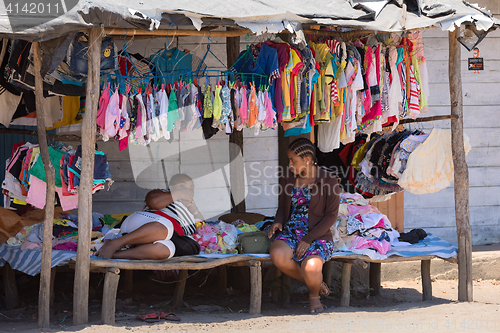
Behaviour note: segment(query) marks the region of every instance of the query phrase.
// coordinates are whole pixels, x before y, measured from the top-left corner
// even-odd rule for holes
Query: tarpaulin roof
[[[114,26],[126,28],[159,29],[190,25],[199,30],[204,26],[216,24],[223,25],[236,25],[248,28],[257,33],[264,32],[277,32],[287,29],[292,30],[300,27],[300,23],[332,25],[356,29],[364,29],[380,31],[400,31],[439,25],[448,30],[454,29],[453,23],[474,22],[480,31],[500,26],[500,21],[496,19],[487,11],[461,0],[317,0],[313,1],[295,0],[192,0],[188,1],[150,0],[109,0],[103,1],[63,0],[59,2],[36,3],[22,2],[18,4],[4,2],[5,6],[0,5],[0,36],[33,40],[49,39],[94,26]]]

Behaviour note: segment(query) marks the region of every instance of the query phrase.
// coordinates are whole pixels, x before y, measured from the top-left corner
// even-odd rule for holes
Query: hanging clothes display
[[[404,142],[401,143],[401,154],[400,158],[405,162],[400,168],[404,170],[399,178],[398,183],[405,190],[415,194],[422,194],[433,193],[449,187],[454,178],[454,173],[451,142],[451,131],[442,129],[435,128],[431,132],[426,140],[419,145],[416,141]],[[467,155],[471,148],[468,136],[464,133],[464,144],[465,154]],[[410,155],[408,150],[413,150]]]
[[[233,130],[252,129],[255,135],[267,129],[276,129],[280,122],[287,136],[309,133],[314,125],[318,125],[318,146],[321,151],[327,153],[339,148],[341,144],[354,143],[357,133],[372,134],[391,124],[397,125],[400,119],[410,117],[415,118],[427,111],[428,85],[421,33],[408,33],[403,36],[388,32],[350,41],[320,37],[301,44],[286,43],[279,38],[247,46],[228,71],[208,71],[203,61],[211,53],[209,44],[203,60],[185,50],[163,48],[146,59],[137,54],[129,55],[126,48],[118,54],[119,74],[103,74],[103,83],[97,119],[99,131],[105,141],[115,138],[120,142],[120,149],[125,149],[129,143],[145,145],[161,138],[169,139],[173,130],[188,131],[202,127],[206,139],[220,131],[230,134]]]
[[[450,186],[451,181],[453,181],[453,166],[451,148],[451,131],[442,129],[433,129],[430,134],[418,130],[414,131],[404,130],[400,132],[386,133],[382,135],[373,134],[370,140],[366,141],[366,135],[358,134],[354,142],[343,146],[331,153],[325,154],[318,151],[318,164],[324,166],[330,171],[336,173],[340,180],[340,184],[346,192],[359,193],[368,198],[381,195],[390,195],[405,190],[415,194],[433,193]],[[464,146],[467,155],[471,148],[468,137],[464,133]]]
[[[34,144],[22,142],[13,146],[12,153],[6,164],[6,175],[2,185],[2,189],[4,196],[4,206],[13,209],[20,208],[28,204],[41,209],[45,207],[46,189],[46,178],[45,169],[41,159],[39,146]],[[61,143],[57,143],[49,147],[49,154],[51,162],[55,169],[55,190],[57,194],[57,200],[65,211],[78,208],[78,189],[80,181],[81,161],[81,145],[75,151],[71,147]],[[93,193],[104,188],[108,182],[108,190],[112,182],[106,155],[102,152],[95,150],[95,157]]]

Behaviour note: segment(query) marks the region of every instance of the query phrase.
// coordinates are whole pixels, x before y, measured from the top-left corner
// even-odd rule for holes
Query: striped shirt
[[[184,231],[185,235],[189,236],[196,231],[195,220],[194,216],[189,211],[187,207],[180,201],[176,201],[161,210],[160,211],[169,216],[175,219],[180,225]],[[147,210],[151,211],[150,209]]]

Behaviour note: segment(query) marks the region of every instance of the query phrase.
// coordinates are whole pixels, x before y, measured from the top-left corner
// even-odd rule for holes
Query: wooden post
[[[432,300],[432,288],[431,275],[430,270],[431,260],[421,260],[421,267],[422,289],[422,300],[424,301],[428,300]]]
[[[4,292],[5,298],[4,300],[6,309],[13,309],[18,307],[20,303],[17,285],[15,274],[14,270],[11,267],[9,263],[5,263],[3,270]]]
[[[233,128],[233,130],[229,137],[230,147],[229,149],[230,161],[235,161],[230,164],[230,180],[232,201],[234,201],[234,205],[231,209],[232,213],[246,212],[245,195],[244,170],[244,164],[239,162],[239,159],[234,160],[239,154],[243,155],[243,131],[238,131]],[[240,36],[236,37],[227,37],[226,40],[227,66],[229,67],[234,64],[238,57],[240,52]],[[225,28],[230,32],[233,28]]]
[[[381,289],[381,263],[375,263],[371,262],[370,265],[369,277],[369,281],[370,287],[372,290],[370,293],[371,296],[375,296],[380,295]]]
[[[39,42],[33,42],[33,53],[35,77],[35,93],[37,120],[37,126],[39,141],[40,152],[46,176],[46,186],[45,221],[43,235],[42,258],[38,306],[38,324],[39,328],[48,328],[50,324],[50,293],[51,271],[52,249],[52,233],[53,227],[52,222],[54,215],[55,187],[55,169],[51,162],[48,149],[46,134],[43,90],[43,80],[41,76],[41,47]]]
[[[251,261],[250,272],[251,286],[250,297],[250,301],[249,314],[261,314],[262,290],[262,282],[261,261]]]
[[[344,262],[342,265],[341,285],[341,289],[340,306],[343,307],[348,307],[350,302],[350,286],[351,272],[352,264],[350,263]]]
[[[102,311],[101,316],[101,320],[103,324],[115,324],[116,297],[119,281],[120,275],[119,277],[120,270],[117,268],[111,268],[106,272],[104,281],[103,292]]]
[[[88,322],[89,271],[90,263],[90,251],[92,220],[92,188],[94,169],[95,142],[96,132],[96,119],[99,95],[100,61],[102,34],[100,28],[91,28],[89,35],[87,88],[86,95],[86,108],[82,123],[81,134],[82,140],[82,150],[81,179],[79,188],[78,215],[78,231],[79,237],[75,270],[73,313],[73,325],[79,325],[84,324]]]
[[[179,273],[178,279],[175,285],[175,288],[173,296],[172,305],[173,308],[178,308],[182,306],[183,302],[183,298],[186,282],[188,275],[188,270],[180,270]]]
[[[469,201],[469,182],[468,167],[466,162],[464,145],[463,130],[463,104],[461,70],[461,46],[457,39],[459,35],[460,28],[456,27],[454,31],[449,33],[449,79],[451,110],[451,114],[458,117],[451,119],[451,131],[452,151],[454,170],[454,183],[455,213],[457,230],[458,248],[458,301],[473,301],[472,266],[472,252]]]

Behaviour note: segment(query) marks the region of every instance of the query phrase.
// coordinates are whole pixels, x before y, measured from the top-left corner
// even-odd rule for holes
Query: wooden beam
[[[43,233],[42,259],[40,281],[38,308],[38,324],[39,328],[49,328],[50,324],[50,296],[51,272],[52,250],[52,234],[53,226],[52,222],[54,215],[55,189],[55,169],[51,162],[49,154],[46,134],[45,117],[43,90],[43,80],[41,76],[41,47],[39,42],[33,42],[33,53],[35,77],[35,93],[37,121],[37,127],[39,139],[39,144],[41,156],[46,176],[46,189],[45,220]]]
[[[155,30],[129,29],[121,28],[105,28],[104,30],[105,34],[109,35],[130,36],[169,37],[191,36],[195,36],[220,37],[237,37],[253,32],[249,29],[234,29],[223,31],[210,31],[204,30],[200,31],[196,30],[169,29]]]
[[[458,117],[451,120],[451,140],[454,171],[454,183],[455,213],[457,230],[458,248],[458,301],[473,301],[472,264],[472,252],[469,201],[469,181],[468,168],[465,156],[463,129],[463,104],[461,70],[461,46],[457,39],[459,35],[460,28],[456,27],[454,31],[449,33],[449,80],[451,111],[451,115]]]
[[[236,158],[241,154],[243,157],[243,131],[238,131],[233,128],[233,130],[229,137],[230,147],[229,146],[230,168],[230,176],[231,200],[232,204],[231,213],[238,213],[246,211],[245,194],[244,171],[243,159]],[[227,67],[232,66],[236,61],[240,52],[240,38],[239,35],[236,37],[230,37],[226,38]],[[233,28],[227,28],[227,33],[232,33],[236,30]]]
[[[82,156],[81,179],[79,188],[78,215],[78,231],[79,237],[75,270],[73,312],[73,325],[79,325],[84,324],[88,322],[89,271],[90,263],[90,250],[92,222],[92,190],[94,170],[95,141],[96,125],[96,118],[99,96],[99,90],[101,50],[102,33],[100,28],[92,28],[89,33],[88,64],[88,76],[86,96],[86,111],[83,118],[81,131],[82,141]]]
[[[20,134],[25,135],[38,136],[38,131],[29,130],[25,129],[9,128],[0,128],[0,134],[4,133],[11,134]],[[75,135],[61,135],[49,134],[45,137],[50,140],[63,141],[80,141],[82,137]]]
[[[340,37],[346,37],[362,35],[373,34],[377,32],[378,31],[368,30],[355,30],[343,32],[326,30],[304,29],[303,32],[306,35],[317,35],[321,36]],[[281,33],[291,33],[287,30],[285,30]]]
[[[403,119],[399,121],[399,124],[416,123],[420,123],[433,121],[444,120],[454,119],[458,119],[458,115],[439,115],[437,116],[424,117],[413,119]]]

